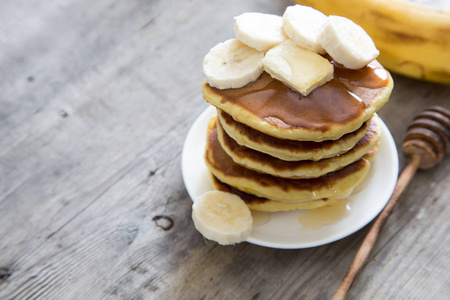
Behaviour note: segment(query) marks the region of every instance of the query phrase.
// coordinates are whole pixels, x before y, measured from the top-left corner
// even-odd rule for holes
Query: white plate
[[[362,190],[358,191],[348,198],[351,208],[346,216],[332,224],[313,229],[304,227],[299,221],[300,216],[307,211],[299,210],[295,211],[270,213],[270,219],[255,226],[247,242],[258,245],[274,248],[295,249],[319,246],[339,240],[359,230],[375,218],[384,207],[392,194],[397,180],[398,172],[398,153],[393,138],[383,121],[382,124],[383,136],[376,156],[372,164],[368,179],[363,186]],[[207,125],[210,118],[216,114],[216,109],[211,106],[204,111],[196,120],[192,126],[186,138],[182,155],[182,173],[186,188],[192,200],[202,194],[213,189],[203,157],[206,143]]]

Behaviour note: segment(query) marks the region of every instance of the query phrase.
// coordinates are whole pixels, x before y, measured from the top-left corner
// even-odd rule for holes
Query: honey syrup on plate
[[[271,214],[270,212],[258,211],[252,210],[251,213],[252,213],[253,221],[253,226],[261,226],[267,223],[271,220]]]
[[[316,209],[312,209],[304,212],[298,218],[298,222],[306,228],[311,229],[319,229],[324,226],[333,224],[343,219],[349,215],[351,210],[351,202],[347,199],[338,199],[333,205],[321,207]]]

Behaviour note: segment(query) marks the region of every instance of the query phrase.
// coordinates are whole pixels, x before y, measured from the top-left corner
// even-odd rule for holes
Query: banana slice
[[[365,66],[376,58],[380,54],[373,41],[363,28],[347,18],[338,16],[329,16],[322,29],[322,32],[319,39],[322,46],[333,59],[344,66],[349,69],[359,69]]]
[[[281,81],[289,87],[306,96],[317,87],[322,85],[333,78],[334,67],[329,61],[317,53],[299,46],[295,44],[292,40],[288,40],[274,47],[267,52],[263,60],[263,64],[264,70],[274,78]]]
[[[212,86],[220,89],[237,88],[242,87],[258,78],[263,73],[262,62],[265,53],[256,50],[244,44],[236,39],[230,39],[213,47],[204,58],[203,65],[203,71],[207,81]]]
[[[325,51],[321,45],[319,39],[322,27],[327,20],[327,16],[319,11],[308,6],[294,5],[286,8],[282,18],[284,31],[289,38],[290,38],[298,45],[321,54],[325,54]]]
[[[252,230],[253,219],[250,210],[243,200],[236,195],[230,193],[219,191],[210,191],[198,197],[194,202],[192,208],[192,219],[197,230],[206,238],[217,242],[222,245],[228,245],[238,243],[246,240],[250,234]]]
[[[266,51],[287,39],[287,37],[282,28],[282,17],[275,15],[250,12],[252,13],[244,13],[234,18],[235,19],[234,28],[235,34],[238,39],[245,44],[259,51]]]

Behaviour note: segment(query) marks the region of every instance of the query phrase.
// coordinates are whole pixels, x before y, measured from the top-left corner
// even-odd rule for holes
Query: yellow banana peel
[[[338,15],[346,17],[363,27],[372,38],[380,52],[378,59],[386,68],[396,73],[422,80],[450,84],[450,11],[444,11],[421,5],[405,0],[343,0],[339,1],[331,0],[295,0],[298,4],[311,6],[327,15]]]

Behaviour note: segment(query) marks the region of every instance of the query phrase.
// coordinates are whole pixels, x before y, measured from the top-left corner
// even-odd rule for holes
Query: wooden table
[[[191,200],[185,189],[181,174],[181,151],[187,132],[195,119],[209,105],[201,98],[202,58],[213,45],[233,37],[233,17],[243,12],[254,11],[281,14],[291,1],[210,1],[128,0],[68,1],[6,0],[0,3],[0,186],[0,299],[329,299],[340,284],[368,228],[331,244],[315,248],[291,250],[270,249],[246,243],[225,247],[204,239],[195,229],[191,217]],[[351,290],[349,299],[448,299],[450,293],[449,156],[432,170],[418,172],[387,223],[367,262]],[[392,132],[398,147],[401,143],[408,122],[423,108],[430,105],[450,106],[450,86],[422,82],[394,75],[395,87],[390,101],[379,113]],[[405,166],[405,159],[400,155],[400,166]]]

